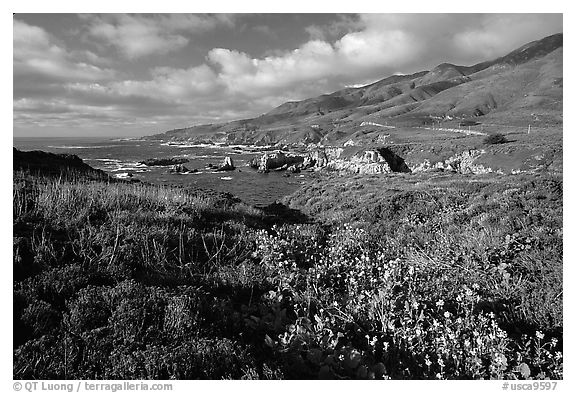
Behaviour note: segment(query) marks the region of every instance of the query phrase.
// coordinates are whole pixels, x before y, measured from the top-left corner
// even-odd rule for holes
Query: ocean
[[[185,187],[214,190],[233,194],[246,203],[256,206],[266,206],[293,192],[306,182],[309,174],[305,172],[287,177],[285,172],[273,172],[262,174],[247,166],[248,161],[261,155],[257,147],[201,145],[174,145],[166,142],[131,139],[89,138],[72,138],[68,137],[52,138],[15,138],[13,140],[13,146],[23,151],[38,150],[56,153],[75,154],[92,167],[103,170],[115,177],[123,177],[131,174],[133,178],[149,183],[177,185]],[[190,160],[183,165],[190,170],[197,169],[197,173],[181,174],[170,174],[167,167],[148,167],[138,162],[152,158],[166,158],[168,157],[181,157]],[[232,157],[237,170],[218,172],[207,168],[208,164],[220,165],[226,156]]]

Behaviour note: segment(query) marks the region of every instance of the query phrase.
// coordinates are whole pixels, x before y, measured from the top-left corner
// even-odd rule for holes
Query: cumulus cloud
[[[79,61],[64,48],[54,43],[52,37],[44,30],[38,27],[30,25],[15,19],[13,29],[13,61],[14,77],[30,77],[47,81],[77,80],[88,81],[107,79],[114,77],[114,72],[109,69],[104,69],[87,62]]]
[[[235,17],[226,15],[125,15],[83,16],[85,40],[103,45],[97,53],[87,50],[71,50],[42,28],[14,20],[14,123],[41,124],[76,124],[81,119],[92,119],[103,124],[159,124],[158,132],[174,127],[257,116],[287,101],[302,99],[334,91],[347,86],[357,86],[378,80],[396,73],[409,73],[431,68],[444,62],[468,65],[503,55],[529,41],[562,31],[562,15],[486,14],[376,14],[343,16],[326,25],[313,25],[306,28],[310,38],[291,50],[267,49],[254,56],[249,49],[239,50],[239,46],[207,48],[203,62],[188,65],[181,59],[170,67],[163,66],[150,55],[165,53],[191,45],[191,35],[212,30],[219,26],[234,27]],[[274,31],[274,25],[262,25],[256,16],[253,30]],[[138,59],[139,74],[131,73],[134,62],[122,62],[122,58]],[[102,48],[116,51],[122,56],[111,61]],[[106,67],[123,63],[125,68],[114,71]]]
[[[105,14],[100,16],[92,15],[83,16],[88,23],[87,35],[100,40],[107,45],[115,47],[124,56],[131,59],[153,55],[164,54],[185,47],[189,42],[189,38],[182,33],[196,33],[211,30],[218,26],[233,26],[234,16],[224,14],[208,15],[181,14],[149,15]]]
[[[160,96],[169,100],[184,101],[194,96],[194,98],[214,93],[217,87],[216,75],[213,70],[206,65],[185,69],[178,69],[167,67],[162,67],[152,70],[152,79],[143,81],[127,80],[110,84],[112,90],[122,95]]]
[[[225,48],[212,48],[207,57],[208,62],[218,69],[218,80],[230,91],[252,97],[285,93],[286,89],[302,93],[310,91],[310,87],[334,89],[364,81],[375,80],[396,73],[409,73],[431,68],[443,62],[452,62],[467,65],[504,54],[531,39],[538,39],[561,30],[561,15],[539,15],[415,14],[368,14],[340,21],[339,27],[323,26],[309,26],[308,31],[315,38],[290,51],[260,58],[252,57],[247,53]],[[324,40],[330,28],[341,31],[346,28],[355,28],[334,41]],[[318,94],[327,91],[317,90]],[[294,99],[304,97],[296,95]]]

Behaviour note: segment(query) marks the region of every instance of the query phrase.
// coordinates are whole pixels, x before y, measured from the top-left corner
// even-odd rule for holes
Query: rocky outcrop
[[[339,158],[330,160],[325,167],[335,170],[344,171],[361,174],[380,174],[393,172],[384,157],[377,150],[363,150],[349,157],[343,158],[341,154]]]
[[[230,171],[235,170],[234,162],[233,161],[231,157],[227,156],[226,156],[221,166],[217,168],[217,171]]]
[[[179,174],[188,173],[191,171],[183,165],[181,164],[178,164],[171,166],[167,173],[172,173]]]
[[[311,151],[305,158],[302,165],[304,169],[308,168],[313,167],[321,168],[326,166],[329,161],[328,153],[330,153],[325,149],[319,149]]]
[[[148,166],[170,166],[187,163],[189,160],[185,158],[151,158],[153,159],[149,159],[142,161],[140,161],[140,163]]]
[[[304,169],[312,169],[316,170],[324,168],[332,170],[343,171],[361,174],[378,174],[394,172],[410,172],[410,170],[402,158],[396,155],[388,149],[384,148],[376,150],[369,150],[358,148],[327,147],[314,149],[299,155],[294,154],[288,155],[281,152],[270,153],[266,153],[259,159],[252,160],[249,165],[263,172],[271,170],[288,170],[294,174]]]
[[[494,172],[493,169],[480,164],[475,163],[476,160],[486,152],[484,150],[470,149],[454,155],[443,161],[432,164],[429,160],[425,160],[411,168],[413,172],[432,171],[440,170],[449,171],[466,174],[482,174]]]
[[[288,168],[289,166],[301,164],[304,162],[304,157],[299,155],[288,155],[282,152],[275,152],[271,153],[267,152],[262,155],[259,161],[258,166],[258,170],[263,172],[267,172],[271,170],[281,168],[283,167]]]

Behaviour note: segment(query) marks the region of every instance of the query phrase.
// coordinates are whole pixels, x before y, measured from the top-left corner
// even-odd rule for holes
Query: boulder
[[[288,171],[292,173],[300,173],[301,171],[300,167],[296,165],[292,165],[287,168]]]
[[[175,173],[177,174],[186,173],[190,172],[188,168],[181,164],[178,164],[171,166],[168,171],[168,173]]]
[[[235,167],[232,158],[228,156],[226,156],[222,164],[217,170],[218,171],[228,171],[235,170]]]

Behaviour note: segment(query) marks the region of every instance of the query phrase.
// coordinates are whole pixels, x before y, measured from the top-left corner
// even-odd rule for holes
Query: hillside
[[[30,173],[36,175],[52,176],[73,175],[80,175],[87,178],[105,180],[110,180],[110,176],[101,170],[92,168],[76,155],[64,154],[57,154],[41,151],[23,151],[13,148],[13,170],[17,170]]]
[[[489,133],[495,125],[550,128],[562,126],[563,83],[563,35],[559,33],[527,44],[502,57],[469,66],[444,63],[430,70],[407,75],[394,75],[369,85],[357,88],[349,88],[300,101],[288,102],[256,118],[239,120],[226,123],[203,125],[178,129],[149,137],[153,139],[188,140],[261,145],[279,144],[288,145],[318,143],[337,146],[350,141],[362,145],[379,143],[388,136],[390,142],[410,134],[414,128],[432,126],[450,128],[458,127],[462,121],[471,119]]]

